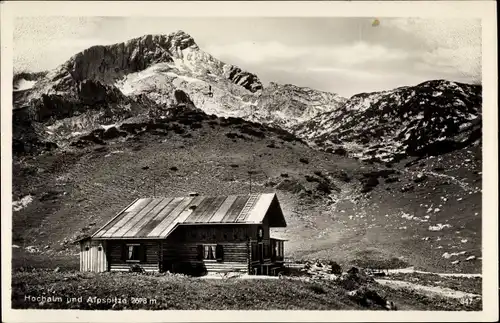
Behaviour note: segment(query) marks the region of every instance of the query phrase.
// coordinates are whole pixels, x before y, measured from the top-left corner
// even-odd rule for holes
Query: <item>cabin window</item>
[[[145,249],[143,245],[139,244],[126,244],[124,250],[124,255],[123,255],[126,262],[138,262],[145,261]]]
[[[214,244],[205,244],[199,246],[199,258],[205,261],[223,261],[223,247],[222,245]]]

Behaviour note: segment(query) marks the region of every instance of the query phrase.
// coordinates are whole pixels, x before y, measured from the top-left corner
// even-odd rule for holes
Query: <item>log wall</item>
[[[117,241],[110,240],[108,243],[108,252],[107,252],[110,265],[109,268],[110,271],[129,271],[132,266],[137,265],[146,271],[159,271],[160,267],[160,242],[156,240],[115,240]],[[139,261],[127,261],[123,250],[129,243],[136,244],[140,244],[143,249],[144,253]]]

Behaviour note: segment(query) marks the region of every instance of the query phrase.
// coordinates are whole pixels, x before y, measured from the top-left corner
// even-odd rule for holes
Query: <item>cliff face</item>
[[[130,40],[126,42],[107,46],[94,46],[77,54],[63,65],[74,81],[79,82],[88,79],[95,80],[107,83],[111,83],[127,74],[143,70],[149,66],[161,62],[173,62],[173,58],[182,58],[182,51],[187,48],[198,49],[192,37],[182,32],[178,32],[170,35],[148,35]]]
[[[252,92],[262,89],[262,84],[256,75],[242,70],[237,67],[219,61],[202,51],[191,36],[182,31],[178,31],[168,35],[147,35],[121,43],[105,46],[93,46],[73,56],[69,60],[47,75],[44,84],[53,85],[53,90],[64,91],[87,79],[107,84],[112,84],[129,74],[139,72],[159,63],[167,63],[174,67],[186,67],[193,72],[209,72],[229,80],[235,84],[239,85]]]

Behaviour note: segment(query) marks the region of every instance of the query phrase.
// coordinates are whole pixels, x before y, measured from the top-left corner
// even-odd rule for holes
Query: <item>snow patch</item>
[[[433,226],[429,226],[429,231],[440,231],[444,229],[444,228],[448,228],[452,226],[448,224],[444,224],[444,225],[440,223],[436,224],[438,225]]]
[[[116,124],[111,124],[109,125],[101,125],[101,127],[105,130],[107,130],[113,127],[115,127],[118,125]]]
[[[33,201],[33,197],[31,195],[27,195],[19,200],[12,203],[13,210],[14,212],[19,211],[24,208]]]
[[[36,82],[37,81],[32,81],[24,79],[20,79],[14,87],[13,90],[16,91],[21,91],[25,90],[30,89],[33,87]]]

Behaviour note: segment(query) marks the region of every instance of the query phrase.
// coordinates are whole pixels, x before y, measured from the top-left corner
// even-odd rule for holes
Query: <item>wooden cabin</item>
[[[135,200],[90,237],[80,240],[80,270],[93,272],[114,271],[179,272],[183,273],[200,274],[211,272],[232,272],[236,271],[254,274],[274,274],[283,266],[284,256],[284,240],[270,237],[270,228],[286,227],[286,222],[276,194],[261,194],[218,196],[200,196],[145,198]]]

